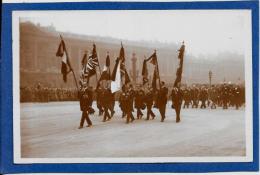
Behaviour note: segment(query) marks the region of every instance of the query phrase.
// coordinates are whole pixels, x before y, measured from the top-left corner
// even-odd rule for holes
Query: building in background
[[[100,64],[102,69],[105,62],[107,52],[110,52],[111,64],[111,71],[113,67],[115,60],[119,53],[121,42],[121,40],[107,37],[91,36],[80,35],[69,33],[57,32],[53,26],[45,27],[28,22],[20,22],[20,86],[34,86],[39,83],[44,86],[53,87],[66,87],[73,88],[75,86],[72,74],[69,74],[67,83],[64,83],[60,72],[61,60],[55,56],[60,39],[59,34],[62,34],[66,44],[70,58],[71,63],[76,75],[77,79],[79,79],[81,68],[81,60],[85,51],[86,50],[91,51],[93,43],[95,42],[97,49]],[[224,80],[239,83],[244,83],[244,56],[233,53],[219,53],[219,55],[195,57],[186,53],[184,60],[184,64],[183,83],[189,84],[196,83],[208,83],[208,73],[210,69],[213,72],[212,83],[218,83]],[[177,55],[178,46],[175,44],[168,44],[156,42],[140,42],[126,41],[122,40],[126,54],[126,67],[138,84],[142,82],[141,72],[143,59],[149,57],[156,48],[157,52],[161,79],[170,84],[174,83],[176,69],[178,64]],[[149,77],[152,78],[152,65],[149,65]],[[95,86],[96,76],[92,76],[91,81]],[[132,60],[136,61],[134,70],[133,67]],[[186,50],[188,50],[188,46],[186,46]],[[98,72],[98,78],[100,75]]]

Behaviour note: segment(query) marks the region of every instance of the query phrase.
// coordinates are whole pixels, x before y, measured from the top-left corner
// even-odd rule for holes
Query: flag
[[[157,67],[155,67],[153,75],[152,84],[153,89],[157,89],[157,79],[159,76],[158,77],[158,72],[156,68]]]
[[[179,59],[183,59],[185,48],[184,41],[181,47],[178,51],[179,51],[178,57]]]
[[[88,55],[86,52],[83,56],[82,61],[81,59],[82,69],[82,75],[84,78],[85,73],[87,70],[87,65],[86,67],[88,60]]]
[[[67,80],[67,74],[72,70],[69,60],[66,50],[65,42],[62,39],[60,43],[57,51],[56,54],[57,57],[61,57],[62,62],[61,67],[61,72],[63,76],[63,81],[66,82]]]
[[[148,62],[150,59],[150,63],[154,65],[157,65],[157,56],[155,51],[147,60]]]
[[[109,55],[107,55],[106,60],[106,64],[105,64],[100,78],[99,81],[104,80],[110,80],[110,59]]]
[[[116,77],[117,70],[118,66],[120,71],[120,66],[119,65],[120,59],[118,58],[117,57],[115,65],[112,72],[111,79],[113,81],[115,81]]]
[[[147,63],[146,58],[143,62],[142,71],[143,81],[143,85],[147,83],[148,81],[148,74]]]
[[[125,84],[126,84],[130,82],[131,82],[130,78],[127,72],[125,65],[125,53],[124,48],[121,42],[121,50],[120,48],[119,58],[121,62],[120,65],[121,78],[123,78],[124,76]]]
[[[179,51],[178,57],[180,61],[179,63],[179,67],[177,69],[176,74],[176,78],[174,83],[174,87],[177,87],[178,85],[181,81],[183,69],[183,62],[185,47],[184,43],[183,41],[181,48],[177,51]]]
[[[125,61],[125,52],[122,44],[121,42],[121,47],[119,55],[120,60],[121,58],[122,63],[126,62]]]
[[[125,68],[126,70],[125,65],[125,53],[124,48],[121,42],[121,47],[119,55],[119,59],[121,60],[120,68],[121,72],[121,75],[124,76],[125,72]]]
[[[97,57],[96,46],[97,45],[93,44],[93,48],[92,53],[89,57],[87,61],[87,64],[83,66],[83,72],[85,76],[90,77],[96,74],[96,67],[99,66],[98,58]]]
[[[159,74],[159,70],[157,58],[156,51],[147,59],[145,60],[148,61],[152,64],[154,65],[154,70],[152,82],[152,86],[155,90],[157,87],[156,82],[157,84],[157,79],[160,79]]]
[[[115,66],[113,71],[114,75],[112,74],[111,88],[111,92],[113,93],[120,90],[121,88],[121,80],[120,65],[120,59],[117,59]]]

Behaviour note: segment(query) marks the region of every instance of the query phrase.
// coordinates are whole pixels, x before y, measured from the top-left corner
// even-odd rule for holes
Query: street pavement
[[[175,123],[175,113],[169,101],[166,111],[166,118],[164,123],[160,122],[160,117],[158,109],[153,109],[156,115],[156,119],[146,121],[145,116],[140,120],[136,120],[132,123],[126,124],[124,119],[121,118],[121,112],[118,106],[115,107],[116,112],[113,118],[107,122],[102,122],[102,117],[98,115],[97,109],[95,114],[90,116],[93,124],[90,128],[86,127],[78,129],[81,116],[81,112],[79,106],[79,102],[53,102],[49,103],[21,103],[21,154],[22,158],[80,158],[103,157],[176,157],[209,156],[245,156],[245,112],[244,108],[237,110],[231,108],[227,110],[217,109],[182,109],[181,114],[181,123]],[[133,115],[136,116],[136,111]]]

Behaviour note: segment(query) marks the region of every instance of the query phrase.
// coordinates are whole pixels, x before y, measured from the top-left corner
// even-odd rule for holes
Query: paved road
[[[95,115],[90,117],[93,123],[93,127],[89,128],[86,127],[80,130],[78,128],[81,115],[79,108],[78,102],[55,102],[51,103],[23,103],[21,106],[21,143],[22,157],[31,158],[49,158],[53,157],[57,158],[86,157],[152,157],[197,156],[245,156],[245,130],[244,109],[236,110],[232,109],[226,110],[218,109],[214,110],[206,109],[186,109],[182,110],[182,114],[181,123],[175,124],[175,115],[169,104],[167,110],[165,123],[161,123],[159,117],[149,121],[141,120],[136,120],[131,124],[125,124],[125,119],[122,119],[120,110],[116,107],[116,114],[112,120],[104,123],[102,121],[102,117]],[[155,113],[159,116],[158,110],[154,109]]]

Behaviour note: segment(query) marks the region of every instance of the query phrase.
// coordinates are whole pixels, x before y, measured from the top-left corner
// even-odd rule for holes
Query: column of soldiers
[[[166,106],[169,99],[172,101],[172,106],[176,113],[176,122],[180,122],[180,112],[181,108],[199,108],[203,109],[207,108],[216,109],[218,105],[224,109],[227,109],[234,106],[237,110],[245,103],[244,88],[237,85],[226,84],[226,83],[219,85],[214,85],[210,87],[206,85],[194,85],[190,87],[174,87],[170,93],[164,82],[161,82],[161,87],[158,89],[154,89],[148,84],[144,86],[136,85],[134,89],[133,84],[123,85],[122,90],[116,97],[111,91],[109,84],[102,86],[99,85],[95,90],[87,87],[83,88],[84,90],[91,98],[87,99],[92,102],[81,102],[85,98],[80,98],[81,104],[90,104],[86,109],[91,111],[87,113],[94,113],[92,105],[93,97],[92,99],[94,93],[96,97],[96,107],[100,116],[103,116],[103,122],[109,121],[113,117],[115,112],[114,108],[116,99],[118,99],[119,105],[122,112],[122,118],[124,118],[126,123],[131,123],[135,120],[142,119],[145,115],[145,120],[152,120],[156,117],[154,113],[154,108],[159,109],[161,122],[164,122],[166,115]],[[83,115],[79,129],[83,127],[82,120],[86,119],[88,123],[88,127],[92,125],[88,117]],[[146,115],[142,111],[146,109]],[[135,109],[137,114],[134,116]]]
[[[91,86],[83,85],[79,93],[76,89],[71,89],[49,88],[38,85],[34,87],[27,87],[21,88],[21,102],[38,102],[61,101],[68,101],[66,100],[75,101],[80,99],[80,105],[83,112],[80,127],[81,129],[86,119],[88,126],[92,125],[89,115],[95,112],[94,108],[98,109],[98,114],[103,117],[103,122],[111,120],[115,113],[114,107],[117,100],[123,115],[120,116],[126,120],[126,124],[132,122],[136,119],[138,120],[144,118],[147,120],[153,119],[157,116],[153,113],[156,107],[160,113],[160,119],[162,123],[165,119],[166,107],[168,100],[172,100],[172,106],[176,113],[176,122],[180,122],[180,112],[181,108],[199,108],[203,109],[208,108],[215,109],[219,106],[226,110],[230,107],[234,107],[238,110],[245,102],[245,88],[234,84],[217,84],[212,86],[199,84],[190,86],[175,87],[170,92],[163,81],[161,85],[160,89],[155,89],[148,84],[144,86],[140,85],[133,86],[132,84],[124,85],[121,92],[115,94],[111,92],[110,84],[100,85],[94,90]],[[93,101],[96,100],[96,107],[93,106]],[[143,112],[146,108],[146,114]]]
[[[189,104],[193,108],[199,108],[203,109],[209,107],[216,110],[217,106],[224,108],[222,109],[227,109],[230,107],[234,107],[238,110],[245,102],[245,88],[238,85],[232,84],[228,84],[224,83],[224,84],[213,85],[210,87],[206,85],[194,85],[191,87],[184,87],[182,91],[183,91],[183,97],[184,103],[183,108],[189,108]],[[199,106],[199,102],[201,102],[200,104]]]
[[[76,88],[61,88],[43,87],[42,85],[38,84],[38,85],[31,87],[28,86],[20,88],[20,101],[23,102],[42,102],[61,101],[77,101],[78,99],[78,95],[77,97],[78,92]]]

